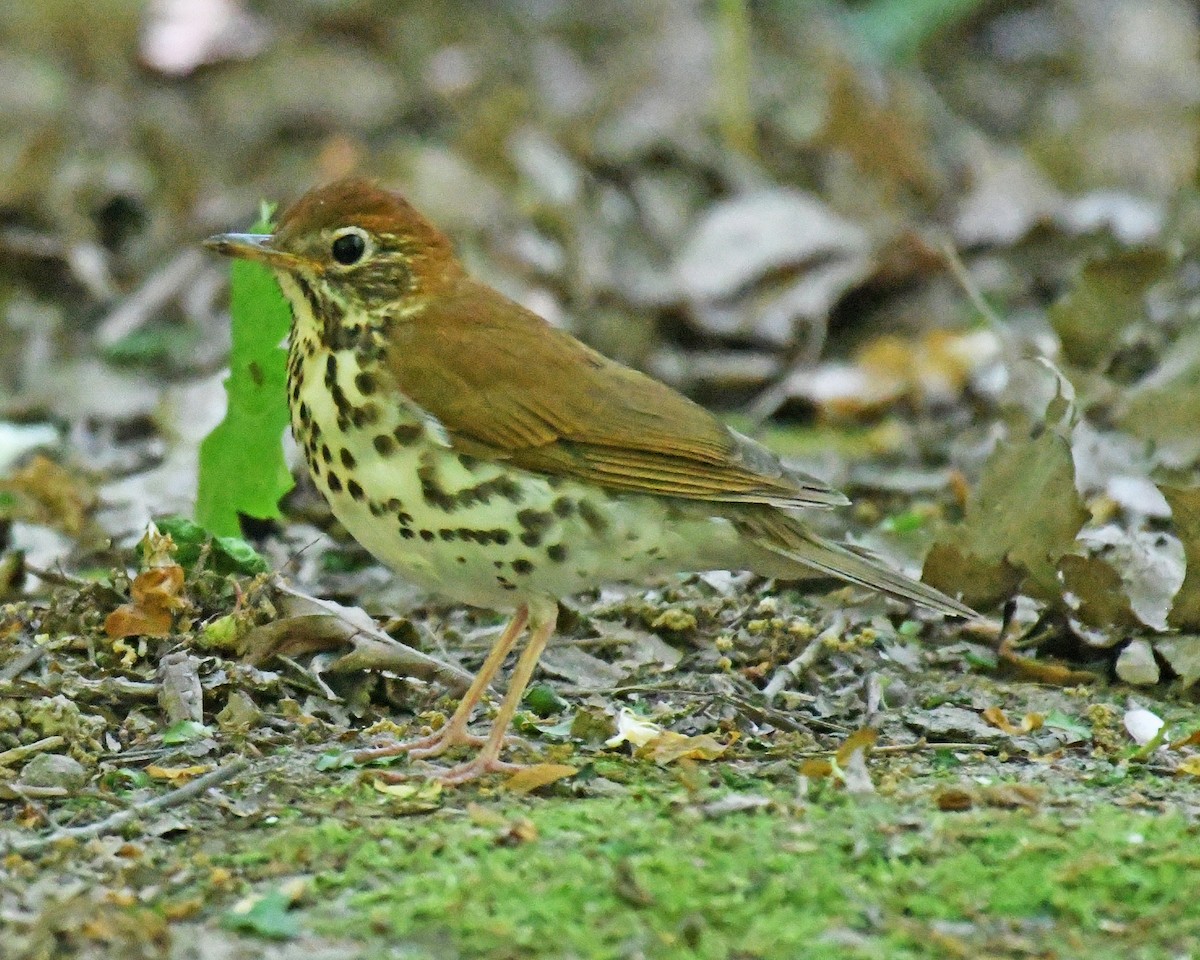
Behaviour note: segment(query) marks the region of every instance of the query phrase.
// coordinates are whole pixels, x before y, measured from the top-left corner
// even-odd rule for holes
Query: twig
[[[25,854],[39,852],[66,839],[86,839],[112,832],[141,817],[181,805],[201,795],[211,788],[232,778],[244,770],[250,764],[246,758],[239,757],[227,764],[214,770],[171,792],[134,805],[111,816],[88,825],[63,828],[45,836],[23,840],[9,840],[6,844],[0,839],[0,849],[7,853]]]
[[[762,691],[762,695],[769,703],[792,681],[799,679],[826,651],[826,641],[837,637],[844,631],[846,624],[845,618],[839,614],[834,617],[829,627],[811,640],[802,652],[795,658],[776,671]]]
[[[645,693],[696,697],[726,702],[756,720],[765,720],[782,729],[792,732],[806,731],[809,727],[818,727],[828,732],[843,733],[849,732],[846,727],[819,718],[805,716],[802,721],[796,719],[786,712],[770,706],[757,704],[746,698],[735,695],[713,691],[703,691],[674,687],[660,687],[645,685],[626,685],[618,687],[598,690],[580,690],[581,693],[619,695],[627,693]]]
[[[8,682],[14,680],[45,656],[48,651],[48,644],[35,642],[33,646],[17,656],[0,670],[0,682]]]
[[[97,327],[95,335],[97,342],[103,347],[109,347],[135,331],[155,315],[201,272],[205,264],[204,256],[199,249],[187,248],[151,274],[142,285],[119,303]]]
[[[7,766],[21,761],[32,754],[52,750],[66,743],[65,738],[60,735],[54,735],[41,739],[29,744],[19,746],[0,753],[0,766]]]

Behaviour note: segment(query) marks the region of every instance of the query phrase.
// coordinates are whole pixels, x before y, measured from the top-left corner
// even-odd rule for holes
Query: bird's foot
[[[486,738],[468,732],[465,728],[453,723],[448,723],[441,728],[426,736],[411,739],[376,748],[355,752],[354,757],[355,763],[365,763],[375,760],[405,754],[415,759],[420,759],[438,756],[457,746],[482,747],[486,742]]]
[[[519,764],[501,760],[497,757],[490,757],[482,753],[470,760],[440,772],[434,779],[444,786],[455,786],[475,780],[493,773],[514,774],[529,767],[525,764]]]
[[[474,734],[451,722],[428,735],[399,742],[376,748],[355,752],[354,757],[355,763],[365,763],[401,754],[405,754],[414,759],[426,759],[438,756],[457,746],[484,747],[487,742],[487,737]],[[526,745],[526,741],[519,738],[506,735],[503,742],[505,746]]]

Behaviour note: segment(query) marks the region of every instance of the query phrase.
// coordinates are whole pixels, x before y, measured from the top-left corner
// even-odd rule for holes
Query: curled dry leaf
[[[83,531],[88,515],[97,503],[95,493],[84,480],[42,454],[37,454],[22,468],[0,483],[0,491],[11,494],[16,499],[16,515],[31,522],[55,527],[75,537]]]
[[[523,768],[503,783],[504,789],[517,794],[527,794],[559,780],[573,776],[578,772],[577,768],[565,764],[547,763],[538,763]]]
[[[982,715],[987,722],[1008,734],[1017,735],[1029,733],[1042,727],[1044,722],[1044,715],[1035,712],[1026,714],[1019,725],[1015,725],[1007,718],[1002,709],[996,706],[991,706],[983,710]]]
[[[187,599],[183,596],[184,572],[180,566],[173,564],[145,570],[136,577],[131,586],[131,603],[123,605],[110,613],[105,622],[105,631],[109,637],[115,639],[133,636],[159,637],[166,636],[171,632],[174,614],[187,605]]]

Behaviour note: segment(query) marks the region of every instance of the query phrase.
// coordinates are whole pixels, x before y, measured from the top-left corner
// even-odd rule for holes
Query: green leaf
[[[270,271],[260,264],[236,260],[231,267],[232,342],[229,377],[226,382],[228,406],[225,418],[201,444],[196,519],[206,529],[219,536],[239,535],[239,514],[265,519],[280,518],[278,502],[294,485],[283,455],[282,437],[290,419],[286,400],[286,351],[280,346],[290,327],[290,309]],[[270,232],[271,225],[266,214],[253,232]]]
[[[347,751],[333,750],[322,753],[315,762],[315,770],[320,771],[326,771],[350,768],[356,765],[353,754]]]
[[[1062,594],[1056,568],[1058,559],[1074,548],[1076,536],[1089,516],[1076,491],[1074,463],[1069,442],[1053,430],[1046,430],[1038,436],[1000,444],[984,466],[980,482],[967,507],[963,522],[946,531],[926,557],[923,578],[927,583],[952,594],[961,591],[967,603],[986,606],[1008,597],[1020,587],[1039,596],[1056,599]]]
[[[1077,740],[1090,741],[1093,736],[1091,728],[1079,720],[1064,713],[1060,710],[1054,709],[1047,714],[1042,722],[1044,727],[1060,730],[1075,736]]]
[[[247,909],[227,911],[222,919],[222,926],[228,929],[254,934],[271,939],[282,940],[292,939],[301,933],[301,927],[297,916],[289,911],[291,900],[283,891],[273,890],[266,893],[252,903]]]
[[[852,31],[882,57],[893,62],[903,62],[912,60],[928,40],[940,31],[948,28],[970,17],[983,7],[985,0],[870,0],[847,14]]]
[[[1061,339],[1065,360],[1082,368],[1098,368],[1105,364],[1123,344],[1123,337],[1128,329],[1146,320],[1145,299],[1148,289],[1166,273],[1172,260],[1165,251],[1148,248],[1122,252],[1087,262],[1075,287],[1049,310],[1048,318]]]
[[[267,562],[249,543],[239,537],[221,536],[213,538],[198,523],[180,516],[168,516],[156,520],[156,525],[161,532],[170,535],[176,546],[175,558],[183,567],[192,567],[198,560],[203,547],[211,541],[213,565],[219,573],[261,574],[269,569]]]
[[[529,688],[524,697],[524,702],[532,712],[540,718],[546,718],[558,714],[568,706],[567,702],[555,692],[553,688],[545,684],[535,684]]]
[[[179,745],[203,738],[209,734],[208,728],[202,723],[191,720],[183,720],[167,728],[162,735],[162,741],[164,745]]]

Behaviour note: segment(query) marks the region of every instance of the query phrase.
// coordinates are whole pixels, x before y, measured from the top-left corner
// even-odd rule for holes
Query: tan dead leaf
[[[1200,777],[1200,755],[1189,757],[1180,763],[1176,772],[1196,777]]]
[[[183,785],[196,777],[207,773],[214,768],[210,765],[197,765],[175,768],[167,768],[156,765],[151,765],[146,768],[147,775],[154,779],[165,780],[175,785]]]
[[[981,788],[980,795],[983,801],[987,806],[1005,809],[1035,809],[1041,805],[1042,791],[1034,785],[1017,783],[1001,783]]]
[[[1062,665],[1033,659],[1018,653],[1007,644],[1003,644],[998,651],[998,658],[1001,663],[1012,669],[1022,678],[1056,686],[1067,687],[1095,683],[1100,679],[1096,674],[1086,671],[1074,670]]]
[[[390,783],[380,778],[374,778],[371,783],[376,791],[390,798],[394,803],[388,808],[398,814],[411,814],[427,812],[437,809],[441,806],[443,789],[442,784],[435,780],[415,780],[410,782]]]
[[[838,749],[835,755],[835,760],[838,766],[843,768],[848,764],[855,753],[861,751],[865,753],[869,752],[878,739],[878,732],[872,728],[864,727],[852,733]]]
[[[723,754],[727,747],[708,734],[688,736],[672,731],[664,730],[655,738],[637,750],[637,756],[650,759],[661,767],[680,760],[713,760]]]
[[[13,494],[16,499],[18,515],[33,522],[56,526],[72,536],[82,532],[88,514],[96,502],[95,494],[83,480],[44,455],[38,454],[25,466],[0,483],[0,490]]]
[[[1200,745],[1200,729],[1196,729],[1177,740],[1170,742],[1169,747],[1173,750],[1178,750],[1188,746],[1195,746]]]
[[[170,634],[174,613],[187,605],[187,601],[182,595],[184,576],[183,568],[176,564],[146,569],[136,577],[131,585],[132,603],[123,605],[110,613],[105,622],[105,632],[112,639],[131,636],[161,637]]]
[[[1008,720],[1002,709],[996,706],[991,706],[986,708],[982,712],[982,717],[988,723],[1006,733],[1014,734],[1020,731]]]
[[[971,809],[976,803],[977,798],[974,792],[962,787],[953,786],[939,789],[934,794],[934,802],[938,809],[947,812],[958,812]]]
[[[573,776],[578,772],[577,768],[565,764],[545,763],[537,763],[523,768],[503,783],[504,789],[517,794],[526,794],[562,779]]]
[[[1036,712],[1027,713],[1022,719],[1020,725],[1015,725],[1009,721],[1003,711],[999,707],[993,706],[983,709],[982,716],[987,722],[1006,733],[1013,735],[1025,734],[1041,728],[1044,722],[1044,716]]]
[[[830,760],[821,758],[808,758],[802,762],[799,768],[800,774],[811,779],[824,779],[830,777],[833,773],[834,767]]]

